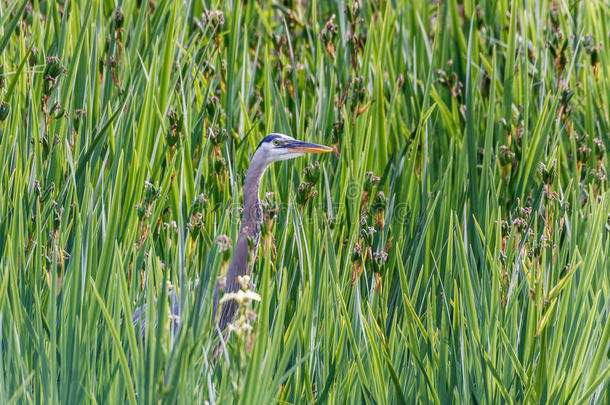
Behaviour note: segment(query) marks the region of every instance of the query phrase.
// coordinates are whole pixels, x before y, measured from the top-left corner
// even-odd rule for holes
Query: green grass
[[[311,2],[221,2],[130,1],[120,9],[113,1],[16,1],[0,2],[0,316],[0,403],[372,403],[601,403],[609,401],[610,281],[610,198],[607,175],[610,140],[610,5],[608,1],[440,2],[361,1]],[[222,250],[217,237],[237,238],[242,181],[251,155],[261,138],[272,131],[336,147],[337,153],[274,164],[264,177],[266,222],[252,281],[263,300],[250,304],[257,316],[252,333],[233,334],[219,356],[211,358],[218,342],[211,321],[213,283],[226,269],[231,252]],[[179,291],[182,327],[175,339],[169,333],[168,281]],[[147,302],[148,325],[143,342],[130,320],[136,307]]]

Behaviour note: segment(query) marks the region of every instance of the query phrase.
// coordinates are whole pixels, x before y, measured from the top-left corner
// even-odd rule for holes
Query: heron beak
[[[334,150],[328,146],[294,140],[288,143],[286,143],[284,147],[294,152],[307,153],[326,153],[331,152]]]

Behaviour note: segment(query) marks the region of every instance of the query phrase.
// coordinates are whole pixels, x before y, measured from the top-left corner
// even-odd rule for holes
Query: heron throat
[[[260,238],[262,219],[262,212],[259,199],[259,190],[260,180],[268,164],[254,158],[254,155],[249,166],[243,188],[243,211],[242,222],[240,230],[226,277],[225,293],[238,291],[240,288],[238,277],[249,273],[251,265],[256,257]],[[238,304],[232,300],[225,303],[222,308],[219,323],[220,330],[224,330],[225,326],[232,320],[237,310]],[[216,311],[218,296],[218,287],[214,299],[213,313],[217,312]]]
[[[259,198],[260,181],[268,165],[266,162],[259,161],[253,158],[247,172],[243,188],[243,213],[241,226],[234,252],[227,274],[227,282],[225,291],[231,292],[239,290],[238,276],[242,276],[249,273],[251,264],[256,256],[260,238],[262,219],[262,211]]]

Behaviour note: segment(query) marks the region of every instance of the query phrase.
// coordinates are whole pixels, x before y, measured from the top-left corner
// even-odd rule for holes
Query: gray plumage
[[[262,220],[262,211],[259,199],[260,181],[266,169],[272,162],[290,159],[309,153],[323,153],[332,151],[330,147],[299,141],[283,134],[270,134],[261,141],[252,158],[246,176],[243,188],[243,211],[242,222],[233,254],[227,273],[224,292],[236,292],[241,288],[238,278],[249,273],[253,262],[256,257],[260,239]],[[223,303],[217,327],[222,331],[232,322],[238,308],[237,302],[231,300]],[[180,309],[175,290],[171,290],[169,294],[171,320],[170,326],[173,333],[178,330]],[[133,318],[133,325],[139,324],[143,336],[145,328],[145,305],[136,309]],[[217,283],[213,303],[213,320],[216,314],[219,296],[219,289]]]

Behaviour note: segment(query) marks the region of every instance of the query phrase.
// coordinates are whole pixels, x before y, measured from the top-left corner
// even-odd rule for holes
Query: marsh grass
[[[595,403],[608,401],[610,320],[608,155],[610,90],[609,5],[607,1],[384,2],[291,2],[177,2],[47,1],[1,1],[0,74],[0,403],[453,403]],[[218,341],[210,320],[215,279],[225,271],[238,230],[241,181],[258,140],[269,132],[282,132],[298,138],[335,146],[337,153],[273,165],[265,176],[265,225],[252,280],[262,301],[250,304],[257,317],[252,331],[234,335],[213,360]],[[178,290],[181,326],[175,337],[169,332],[168,289]],[[144,340],[130,321],[136,307],[147,302]]]

